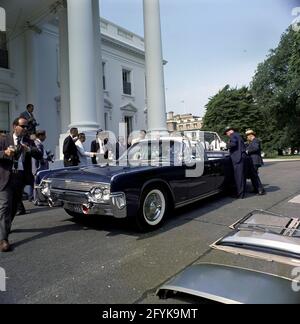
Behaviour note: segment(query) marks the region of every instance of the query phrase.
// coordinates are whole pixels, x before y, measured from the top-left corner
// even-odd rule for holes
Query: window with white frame
[[[0,9],[0,68],[8,69],[9,66],[8,61],[8,54],[7,43],[6,24],[6,15],[5,11],[1,6]]]
[[[106,85],[106,62],[102,62],[102,78],[103,86],[103,90],[107,90]]]
[[[132,95],[132,91],[131,76],[131,71],[127,69],[123,69],[122,71],[123,83],[123,93],[127,95]]]
[[[6,13],[4,8],[0,7],[0,32],[6,32]]]

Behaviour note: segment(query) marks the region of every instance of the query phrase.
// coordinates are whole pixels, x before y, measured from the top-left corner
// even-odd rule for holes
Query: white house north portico
[[[29,102],[36,106],[35,115],[40,124],[39,128],[46,130],[48,135],[47,146],[53,150],[65,136],[69,127],[77,127],[82,131],[92,134],[99,128],[112,130],[117,136],[120,122],[126,122],[130,131],[141,129],[149,129],[146,123],[148,119],[150,130],[166,130],[166,116],[160,29],[159,0],[144,0],[145,33],[146,49],[143,38],[104,19],[99,20],[99,0],[28,0],[24,1],[14,0],[0,0],[0,6],[6,14],[6,32],[0,30],[0,130],[8,131],[12,121],[22,113]],[[146,90],[145,75],[147,79],[148,105],[146,108]]]

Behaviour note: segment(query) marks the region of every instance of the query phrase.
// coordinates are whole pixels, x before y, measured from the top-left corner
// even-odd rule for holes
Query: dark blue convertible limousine
[[[133,221],[140,229],[145,231],[155,229],[161,225],[173,208],[178,208],[216,194],[224,189],[228,180],[225,175],[230,163],[225,152],[206,152],[200,142],[193,147],[189,141],[181,138],[162,138],[152,141],[146,139],[135,144],[112,166],[91,166],[80,168],[67,168],[59,170],[47,171],[41,174],[42,180],[37,188],[38,197],[42,200],[47,200],[51,206],[62,206],[68,214],[75,217],[86,215],[112,216],[118,218],[127,218]]]

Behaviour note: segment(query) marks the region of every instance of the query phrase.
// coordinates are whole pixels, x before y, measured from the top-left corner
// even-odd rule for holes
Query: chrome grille
[[[54,189],[68,190],[86,192],[88,192],[94,187],[98,185],[96,183],[92,183],[82,182],[72,181],[57,179],[52,179],[51,182],[51,188]]]

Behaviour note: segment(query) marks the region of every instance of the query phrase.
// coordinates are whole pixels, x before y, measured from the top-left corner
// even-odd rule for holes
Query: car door
[[[215,190],[215,172],[214,165],[208,158],[205,150],[201,149],[201,146],[197,145],[195,148],[196,156],[193,157],[194,166],[191,162],[191,165],[186,164],[186,173],[189,180],[189,193],[190,199],[195,199],[199,197],[204,196]]]

